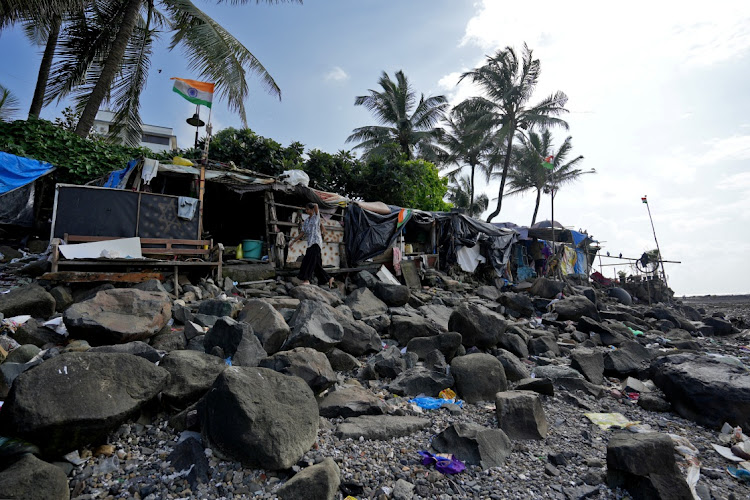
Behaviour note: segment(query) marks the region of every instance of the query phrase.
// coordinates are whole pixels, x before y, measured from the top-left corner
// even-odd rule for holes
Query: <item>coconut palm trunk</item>
[[[88,99],[75,130],[76,134],[84,138],[88,136],[101,103],[105,100],[123,59],[129,41],[134,31],[136,25],[143,0],[128,0],[123,15],[121,24],[111,50],[105,62],[98,80]]]
[[[50,30],[45,47],[39,70],[35,89],[29,112],[29,118],[38,118],[44,105],[44,97],[51,67],[58,41],[62,22],[62,17],[56,14],[50,22]]]
[[[503,195],[512,153],[512,144],[515,133],[515,129],[512,129],[508,137],[508,141],[506,153],[504,160],[503,168],[501,178],[501,183],[499,189],[497,208],[488,216],[487,221],[489,223],[500,213],[503,199]]]
[[[532,220],[530,225],[533,226],[536,221],[536,218],[538,214],[539,204],[540,206],[541,193],[541,189],[537,188],[536,190],[537,192],[536,196],[535,209],[533,215]]]

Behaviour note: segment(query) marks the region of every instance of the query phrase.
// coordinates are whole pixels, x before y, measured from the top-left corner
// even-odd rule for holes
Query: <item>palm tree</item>
[[[6,88],[0,84],[0,121],[6,122],[7,121],[11,121],[18,110],[18,99]]]
[[[571,183],[579,178],[582,174],[595,173],[594,169],[586,171],[577,168],[584,158],[582,154],[568,161],[567,159],[572,149],[572,137],[568,136],[555,153],[550,129],[545,129],[539,134],[532,131],[526,136],[519,134],[521,144],[513,149],[513,165],[508,174],[508,183],[510,190],[507,194],[512,195],[534,189],[536,193],[535,209],[530,225],[535,224],[542,192],[555,196],[560,186]],[[542,163],[544,159],[552,156],[552,169],[545,168]]]
[[[518,129],[529,129],[536,126],[550,127],[557,126],[568,128],[567,122],[557,117],[567,112],[565,106],[568,97],[563,93],[558,91],[532,106],[527,105],[538,82],[540,71],[540,61],[532,58],[532,51],[524,44],[523,58],[519,61],[513,47],[508,47],[487,58],[485,65],[462,74],[459,82],[467,78],[482,89],[488,97],[476,97],[466,100],[460,105],[472,111],[486,114],[490,125],[495,134],[495,141],[503,166],[497,206],[486,221],[490,222],[501,212],[503,192],[512,154],[513,139]]]
[[[466,209],[468,213],[471,217],[477,217],[483,213],[487,208],[489,204],[489,200],[486,194],[483,193],[474,199],[470,198],[473,194],[473,188],[469,176],[463,176],[456,179],[456,183],[450,186],[447,197],[450,202],[456,207]]]
[[[72,20],[68,29],[64,31],[58,52],[59,59],[53,67],[53,76],[45,97],[47,102],[72,94],[82,115],[76,126],[76,133],[84,138],[88,135],[97,112],[104,102],[113,102],[116,110],[114,134],[123,126],[130,143],[136,143],[140,135],[140,94],[146,83],[153,43],[161,32],[167,31],[172,33],[169,50],[181,46],[187,54],[189,68],[198,74],[198,78],[215,82],[217,96],[226,98],[230,109],[238,112],[244,125],[246,121],[244,102],[249,92],[246,76],[247,72],[257,74],[268,92],[281,98],[279,87],[257,58],[232,35],[188,0],[91,0],[83,14]],[[245,4],[252,0],[215,0],[219,3]],[[259,3],[301,2],[301,0],[255,0]]]
[[[445,96],[431,96],[425,99],[422,93],[417,102],[417,95],[401,70],[395,73],[396,81],[391,80],[385,70],[378,82],[383,91],[369,90],[369,95],[355,97],[355,106],[363,105],[373,113],[382,125],[378,126],[366,126],[355,129],[345,142],[359,142],[353,149],[363,149],[363,160],[370,156],[382,154],[385,146],[395,143],[408,160],[412,159],[415,151],[424,154],[435,154],[434,142],[440,134],[440,129],[434,127],[443,117],[448,104]]]
[[[473,206],[475,194],[475,174],[478,166],[489,181],[491,171],[486,160],[493,147],[492,137],[482,120],[487,115],[479,115],[470,112],[465,108],[456,106],[446,120],[447,130],[439,137],[439,143],[446,153],[441,162],[444,166],[452,165],[456,167],[446,173],[451,180],[455,181],[459,173],[467,167],[470,169],[469,186],[469,202],[467,206]]]

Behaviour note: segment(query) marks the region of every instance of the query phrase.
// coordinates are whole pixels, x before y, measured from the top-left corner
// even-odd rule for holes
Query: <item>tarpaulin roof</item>
[[[49,173],[56,168],[49,163],[27,158],[21,157],[0,151],[0,195],[26,185],[40,177]]]

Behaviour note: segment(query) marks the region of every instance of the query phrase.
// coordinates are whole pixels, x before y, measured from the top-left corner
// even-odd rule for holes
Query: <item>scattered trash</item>
[[[715,451],[727,459],[736,462],[740,462],[745,461],[745,459],[737,456],[731,451],[731,448],[726,447],[714,444],[711,444]]]
[[[464,463],[454,458],[452,454],[435,454],[425,451],[418,451],[419,455],[422,456],[422,465],[428,466],[434,463],[436,470],[444,474],[455,474],[461,472],[465,469]]]
[[[439,398],[451,400],[456,399],[457,395],[452,389],[448,388],[445,389],[439,392]]]
[[[21,315],[3,319],[0,322],[0,332],[12,334],[16,332],[17,328],[27,322],[32,317],[29,315]]]
[[[639,421],[630,421],[622,414],[614,412],[615,413],[585,413],[584,415],[592,422],[604,430],[608,430],[613,427],[625,428],[640,423]]]
[[[54,331],[58,334],[63,336],[67,336],[68,334],[67,328],[63,322],[63,318],[62,316],[54,318],[44,323],[42,325]]]
[[[728,466],[726,470],[732,476],[744,482],[750,482],[750,471],[732,466]]]
[[[634,329],[630,327],[627,327],[631,332],[634,336],[640,336],[644,335],[644,332]]]
[[[438,398],[423,396],[424,397],[418,396],[408,401],[409,403],[413,403],[421,408],[426,409],[438,409],[445,405],[454,404],[462,408],[464,403],[461,399],[450,399]]]
[[[231,356],[225,359],[225,364],[228,366],[232,366],[232,361]]]

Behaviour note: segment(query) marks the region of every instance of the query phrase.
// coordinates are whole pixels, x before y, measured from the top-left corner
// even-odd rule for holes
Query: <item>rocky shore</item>
[[[0,295],[0,313],[4,317],[0,342],[0,436],[12,438],[0,443],[0,498],[48,499],[307,498],[405,499],[438,498],[662,498],[741,499],[750,497],[750,484],[726,471],[743,468],[744,434],[750,427],[750,305],[747,301],[686,299],[669,304],[634,304],[627,297],[578,282],[537,279],[532,285],[509,290],[431,271],[424,276],[422,290],[383,283],[364,270],[332,290],[281,279],[238,289],[233,282],[181,282],[178,300],[170,282],[148,282],[128,288],[89,284],[73,286],[31,281]],[[453,474],[418,453],[449,453],[466,468]]]

